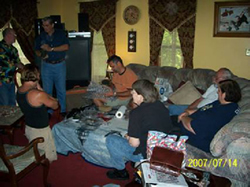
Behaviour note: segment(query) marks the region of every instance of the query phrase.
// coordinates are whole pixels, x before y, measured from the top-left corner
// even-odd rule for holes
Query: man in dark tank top
[[[29,141],[29,142],[38,137],[44,137],[44,142],[38,145],[39,148],[44,150],[47,158],[51,161],[58,159],[57,158],[56,150],[53,137],[49,125],[49,119],[47,111],[47,107],[52,108],[50,109],[56,110],[59,106],[58,101],[54,98],[49,95],[45,92],[44,92],[39,83],[40,75],[39,71],[36,66],[29,64],[25,65],[21,75],[22,86],[18,88],[16,97],[19,106],[24,114],[25,118],[26,125],[25,130],[25,134]]]

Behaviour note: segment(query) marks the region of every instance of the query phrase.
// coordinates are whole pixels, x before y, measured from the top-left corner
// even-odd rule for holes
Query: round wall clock
[[[123,14],[123,18],[126,23],[132,25],[136,24],[139,20],[140,15],[140,11],[139,10],[136,6],[132,5],[128,6],[124,11]]]

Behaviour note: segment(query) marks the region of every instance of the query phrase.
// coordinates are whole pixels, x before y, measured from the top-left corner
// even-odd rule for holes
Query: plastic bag
[[[156,88],[158,89],[160,97],[161,102],[167,101],[167,100],[169,96],[173,91],[171,84],[169,83],[168,79],[162,78],[156,78],[155,85]]]

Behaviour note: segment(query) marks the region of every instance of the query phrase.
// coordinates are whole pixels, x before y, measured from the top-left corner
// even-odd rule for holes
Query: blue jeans
[[[169,114],[170,116],[175,115],[179,115],[185,111],[186,108],[187,110],[188,105],[170,105],[168,106],[169,112]]]
[[[128,140],[120,136],[116,135],[109,135],[106,139],[106,145],[108,150],[110,154],[112,164],[114,167],[115,168],[119,170],[125,169],[125,165],[127,161],[139,162],[144,157],[140,154],[138,155],[134,155],[133,152],[134,152],[136,148],[129,145]]]
[[[61,112],[66,112],[66,63],[67,62],[63,61],[57,64],[53,64],[47,63],[44,61],[42,61],[41,70],[41,74],[43,86],[44,91],[51,95],[53,94],[53,85],[55,85],[57,96],[59,103],[61,107]]]
[[[6,105],[15,106],[16,104],[16,99],[15,88],[15,84],[13,83],[8,83],[10,84],[2,82],[2,85],[0,87],[0,105]]]

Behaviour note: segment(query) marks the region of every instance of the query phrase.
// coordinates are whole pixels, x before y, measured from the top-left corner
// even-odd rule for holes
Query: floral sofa
[[[233,79],[239,83],[242,93],[242,100],[238,103],[241,109],[240,113],[236,116],[218,132],[214,137],[210,145],[210,153],[206,153],[190,145],[187,145],[188,162],[192,167],[197,166],[196,169],[199,169],[209,171],[214,174],[219,176],[223,176],[227,178],[232,182],[232,186],[250,186],[250,80],[235,76]],[[173,90],[176,90],[179,84],[183,81],[191,81],[194,86],[205,91],[212,83],[212,78],[215,74],[215,70],[205,69],[177,69],[173,67],[166,67],[146,66],[138,64],[130,64],[127,66],[131,69],[141,78],[151,80],[153,83],[157,77],[167,78],[172,86]],[[191,164],[190,161],[198,161],[198,159],[203,159],[197,164]],[[204,159],[208,160],[206,164]]]

